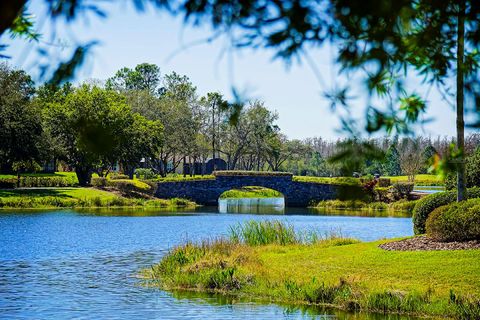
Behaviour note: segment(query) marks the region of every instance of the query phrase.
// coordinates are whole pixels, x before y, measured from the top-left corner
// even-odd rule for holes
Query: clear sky
[[[312,49],[309,54],[319,70],[323,84],[321,84],[309,64],[304,61],[295,62],[289,67],[281,60],[272,60],[273,52],[261,49],[257,50],[247,49],[229,54],[225,52],[226,42],[224,38],[212,42],[198,41],[209,37],[212,33],[208,27],[185,27],[181,19],[149,9],[140,14],[128,2],[118,5],[105,6],[108,17],[104,19],[91,15],[81,17],[69,25],[58,21],[55,25],[45,18],[43,0],[33,0],[27,10],[35,16],[42,39],[40,44],[28,43],[23,40],[10,40],[4,35],[1,41],[10,44],[6,52],[11,56],[10,63],[26,70],[38,79],[38,64],[45,60],[36,52],[39,47],[47,49],[50,53],[48,59],[56,63],[56,58],[68,56],[76,43],[85,43],[92,40],[100,41],[76,77],[77,82],[92,78],[105,80],[123,66],[131,67],[144,62],[158,64],[163,74],[173,71],[187,75],[197,87],[200,95],[213,91],[219,91],[230,99],[232,84],[250,97],[264,100],[267,107],[278,112],[280,129],[291,138],[302,138],[318,136],[334,140],[339,134],[336,130],[340,125],[337,117],[330,109],[326,100],[322,96],[322,90],[329,88],[335,83],[355,82],[356,78],[340,75],[332,62],[335,48]],[[435,137],[455,134],[455,115],[452,109],[433,88],[428,95],[430,107],[426,117],[435,119],[416,133]],[[353,114],[363,118],[364,100],[360,99],[354,103]],[[358,83],[354,95],[359,97],[366,96],[366,90]],[[413,83],[420,94],[428,92],[425,84]],[[194,41],[202,44],[191,45]]]

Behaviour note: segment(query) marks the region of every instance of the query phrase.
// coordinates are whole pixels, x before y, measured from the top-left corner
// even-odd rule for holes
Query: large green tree
[[[138,65],[133,69],[125,67],[117,71],[115,75],[106,81],[106,89],[115,90],[123,92],[130,91],[145,91],[153,95],[157,95],[161,93],[160,82],[161,80],[160,69],[156,64],[143,63]]]
[[[31,100],[35,91],[34,84],[29,75],[23,71],[13,69],[3,62],[0,66],[0,167],[4,167],[4,169],[11,169],[14,162],[40,160],[42,155],[42,150],[43,132],[41,124],[41,115],[39,107]]]
[[[113,166],[115,162],[121,160],[122,150],[129,138],[128,131],[134,120],[130,107],[126,104],[124,98],[112,91],[86,85],[82,85],[66,96],[63,103],[54,102],[47,105],[45,113],[46,125],[53,136],[57,137],[63,151],[63,158],[67,164],[74,168],[80,185],[85,186],[90,184],[92,173],[99,168],[107,168]]]

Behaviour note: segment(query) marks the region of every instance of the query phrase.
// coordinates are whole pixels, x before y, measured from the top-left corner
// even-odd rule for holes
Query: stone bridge
[[[166,182],[160,182],[155,195],[159,198],[163,198],[167,199],[176,197],[189,199],[201,205],[218,205],[218,200],[222,193],[229,190],[249,186],[259,186],[275,190],[281,192],[284,196],[285,205],[292,207],[305,207],[316,201],[334,199],[339,197],[340,186],[316,183],[293,181],[293,176],[289,173],[244,173],[240,174],[227,171],[218,171],[214,173],[216,179]]]

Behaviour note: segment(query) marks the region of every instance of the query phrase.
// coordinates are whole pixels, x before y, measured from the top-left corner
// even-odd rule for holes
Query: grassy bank
[[[266,188],[253,186],[243,187],[238,189],[234,189],[224,192],[220,197],[221,199],[232,198],[270,198],[283,197],[283,195],[278,191]]]
[[[415,176],[415,185],[418,186],[440,186],[444,185],[444,181],[438,176],[437,175],[425,174],[419,174]],[[383,178],[387,178],[390,179],[392,183],[404,182],[408,182],[408,176],[386,176]]]
[[[323,213],[333,212],[331,210],[353,210],[352,212],[356,214],[358,211],[367,212],[376,212],[374,213],[382,212],[386,216],[411,216],[414,207],[417,201],[402,200],[390,203],[378,202],[371,202],[369,203],[358,200],[329,200],[325,201],[322,201],[313,207]]]
[[[480,250],[408,252],[384,251],[377,246],[387,240],[363,243],[349,239],[300,236],[289,227],[276,223],[262,224],[233,228],[229,239],[208,241],[198,244],[191,243],[175,248],[157,265],[143,272],[149,283],[167,290],[190,290],[216,292],[243,297],[265,299],[272,301],[290,303],[326,305],[346,310],[448,317],[463,319],[478,319],[480,315]]]
[[[90,188],[50,188],[46,189],[28,189],[0,190],[0,208],[6,209],[17,208],[27,209],[30,208],[46,209],[50,208],[97,207],[134,207],[157,208],[182,207],[194,207],[196,203],[183,199],[148,199],[126,198],[118,195],[112,192]]]

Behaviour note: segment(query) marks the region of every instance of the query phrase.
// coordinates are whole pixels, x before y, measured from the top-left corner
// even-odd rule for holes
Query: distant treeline
[[[450,151],[451,138],[381,138],[368,141],[383,154],[355,162],[348,173],[341,162],[330,162],[330,158],[343,150],[347,140],[330,141],[320,138],[288,139],[276,123],[278,114],[268,109],[261,100],[251,101],[242,106],[228,103],[219,92],[211,92],[201,97],[188,77],[174,73],[161,75],[159,66],[145,63],[132,68],[122,68],[112,77],[104,81],[92,80],[75,87],[69,83],[57,86],[46,83],[36,86],[28,73],[0,63],[0,167],[3,171],[26,172],[39,171],[43,165],[55,161],[76,172],[81,185],[89,185],[93,172],[103,177],[117,165],[131,177],[137,167],[150,168],[156,175],[165,176],[182,168],[189,168],[189,174],[203,174],[203,165],[210,158],[223,158],[229,170],[255,170],[288,171],[298,175],[333,176],[350,175],[353,170],[363,174],[410,175],[426,172],[435,154],[442,155]],[[466,153],[472,153],[480,143],[480,135],[474,134],[466,138]]]

